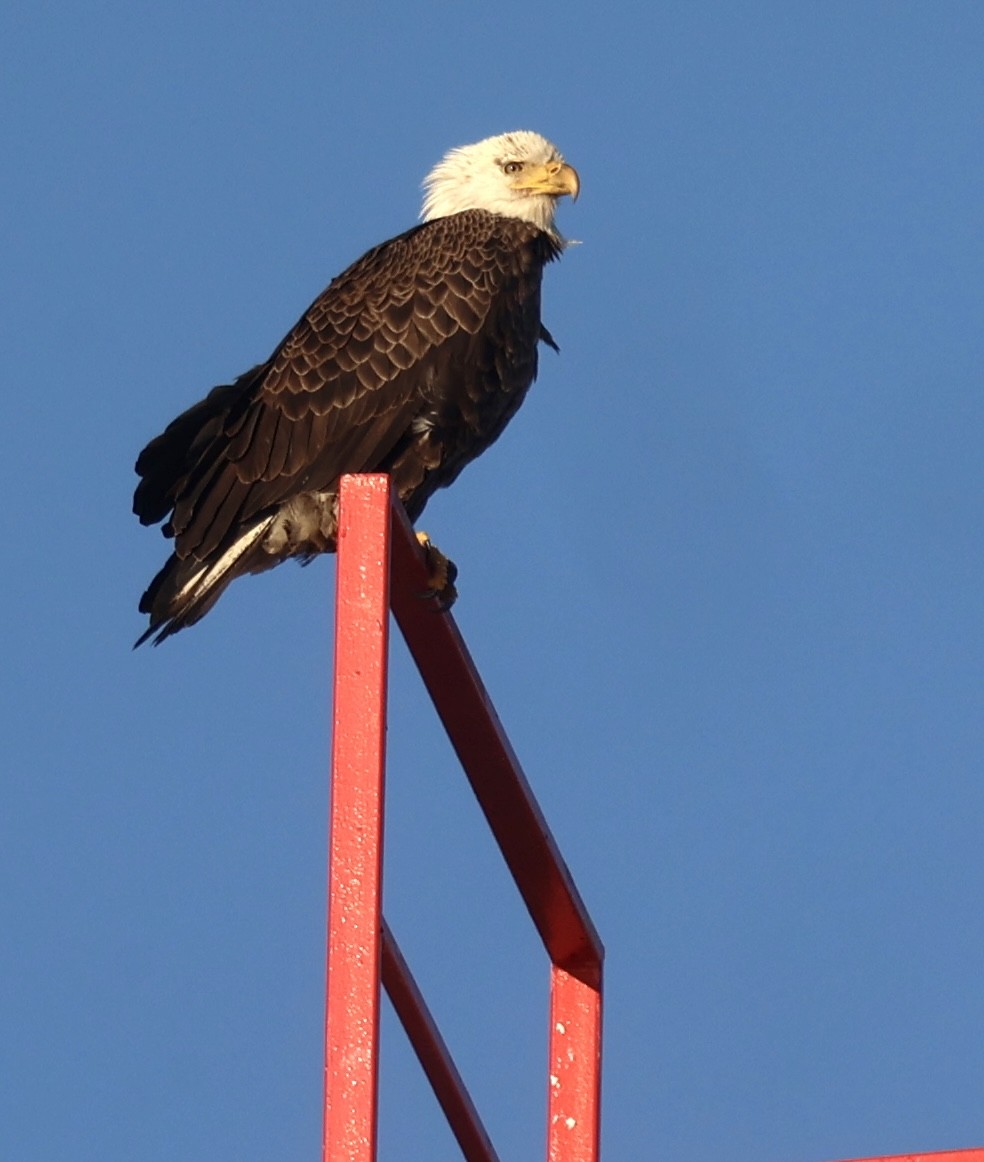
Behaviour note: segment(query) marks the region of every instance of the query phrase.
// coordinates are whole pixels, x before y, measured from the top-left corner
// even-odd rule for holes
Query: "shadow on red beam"
[[[451,614],[438,610],[437,601],[420,598],[429,583],[423,556],[401,504],[393,504],[391,603],[394,615],[500,849],[553,963],[592,988],[600,988],[603,947]]]

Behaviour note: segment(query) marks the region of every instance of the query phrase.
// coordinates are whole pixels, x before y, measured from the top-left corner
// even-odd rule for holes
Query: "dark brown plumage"
[[[163,531],[174,540],[174,552],[142,597],[139,608],[151,618],[141,642],[154,635],[156,643],[201,618],[235,576],[262,571],[291,556],[303,559],[334,548],[337,484],[344,472],[387,471],[412,520],[418,517],[434,490],[453,482],[463,467],[497,438],[522,401],[537,372],[537,339],[552,341],[539,322],[542,267],[562,252],[557,237],[521,220],[477,209],[432,220],[373,249],[331,283],[267,360],[183,413],[140,453],[134,511],[145,525],[168,519]]]
[[[524,130],[449,151],[425,181],[424,224],[371,250],[329,285],[266,362],[219,388],[174,420],[138,457],[134,510],[143,524],[163,523],[175,550],[141,598],[140,611],[149,615],[149,627],[139,640],[161,640],[204,616],[234,577],[265,570],[292,556],[303,560],[335,548],[338,480],[344,473],[387,471],[412,520],[418,518],[434,490],[452,482],[464,466],[494,441],[519,406],[536,374],[538,340],[554,343],[539,321],[542,268],[565,247],[553,224],[557,200],[578,193],[578,176],[548,140]]]

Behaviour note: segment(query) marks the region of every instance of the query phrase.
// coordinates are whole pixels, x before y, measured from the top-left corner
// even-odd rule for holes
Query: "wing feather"
[[[434,386],[452,368],[473,357],[474,337],[487,327],[502,331],[501,320],[489,318],[498,291],[517,278],[515,246],[504,239],[501,218],[471,211],[422,225],[374,249],[334,280],[298,322],[266,363],[228,387],[210,409],[204,401],[174,422],[184,428],[171,441],[170,481],[145,480],[141,518],[162,519],[173,505],[171,525],[177,557],[205,557],[226,543],[239,525],[301,491],[330,489],[342,473],[385,468],[387,457],[403,447],[415,419],[438,405]],[[140,461],[163,477],[159,444],[167,433],[147,447]],[[489,383],[499,369],[489,366],[478,375]],[[196,416],[207,421],[192,432]]]

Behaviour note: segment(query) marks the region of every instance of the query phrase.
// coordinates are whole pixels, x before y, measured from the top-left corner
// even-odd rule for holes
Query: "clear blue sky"
[[[547,273],[544,316],[563,353],[543,352],[539,384],[504,439],[429,508],[425,526],[462,569],[457,617],[609,949],[603,1142],[608,1159],[816,1160],[984,1143],[984,791],[982,445],[984,433],[984,7],[975,2],[497,4],[9,3],[0,16],[2,286],[3,808],[0,820],[0,1155],[15,1162],[318,1158],[332,561],[237,583],[201,625],[154,650],[129,651],[143,624],[135,603],[166,547],[129,514],[136,451],[184,406],[262,358],[333,275],[367,248],[415,222],[421,177],[447,147],[513,128],[535,128],[555,140],[582,174],[582,200],[562,208],[561,228],[583,242]],[[386,909],[506,1160],[542,1154],[547,967],[400,644],[394,652]],[[392,1017],[386,1017],[381,1157],[413,1162],[455,1157],[454,1146]]]

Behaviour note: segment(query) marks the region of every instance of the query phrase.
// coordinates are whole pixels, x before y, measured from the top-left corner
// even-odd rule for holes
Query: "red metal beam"
[[[497,1162],[497,1156],[411,974],[380,912],[389,602],[487,820],[551,959],[547,1162],[597,1162],[599,1133],[603,948],[451,615],[420,596],[429,582],[423,557],[401,505],[394,503],[386,476],[343,477],[340,506],[329,874],[328,975],[325,1037],[324,1162],[374,1162],[376,1147],[380,975],[468,1162]],[[984,1162],[984,1148],[869,1158],[856,1162]],[[390,553],[395,583],[390,592]]]
[[[921,1153],[887,1156],[881,1156],[852,1160],[852,1162],[984,1162],[984,1148],[969,1149],[929,1153]]]
[[[497,1162],[496,1154],[406,964],[380,910],[388,608],[390,604],[483,811],[551,959],[547,1157],[552,1162],[595,1162],[598,1156],[603,948],[452,617],[421,595],[429,586],[425,560],[401,505],[392,501],[388,477],[343,477],[338,545],[335,696],[329,882],[329,928],[323,1162],[371,1162],[375,1159],[380,975],[468,1162]],[[390,553],[394,583],[390,591]]]
[[[543,816],[465,644],[450,613],[440,613],[437,601],[420,599],[428,581],[425,561],[401,505],[394,508],[392,551],[393,579],[391,598],[393,612],[465,772],[553,963],[598,989],[601,983],[602,944]]]
[[[323,1162],[373,1162],[376,1153],[380,967],[381,875],[389,609],[390,485],[386,476],[344,477],[339,521],[335,641],[334,719],[329,833],[327,990],[326,996]]]
[[[393,937],[382,918],[380,906],[389,602],[473,789],[551,959],[547,1162],[596,1162],[599,1154],[602,946],[452,617],[421,596],[428,583],[425,561],[401,506],[393,502],[387,476],[343,477],[339,526],[332,792],[330,825],[328,974],[325,1043],[324,1162],[374,1162],[376,1138],[380,975],[468,1162],[497,1162],[497,1157],[447,1049]],[[984,1162],[984,1148],[869,1158],[856,1162]]]
[[[498,1157],[439,1031],[391,932],[383,920],[382,981],[438,1100],[467,1162],[498,1162]]]
[[[548,1162],[594,1162],[600,1155],[600,1103],[602,1012],[601,992],[553,963],[551,967],[547,1154]]]
[[[450,612],[441,612],[435,600],[425,601],[419,596],[427,585],[426,564],[401,506],[395,506],[392,549],[393,577],[391,604],[397,621],[494,836],[551,959],[547,1157],[550,1162],[594,1162],[599,1157],[603,947]]]

